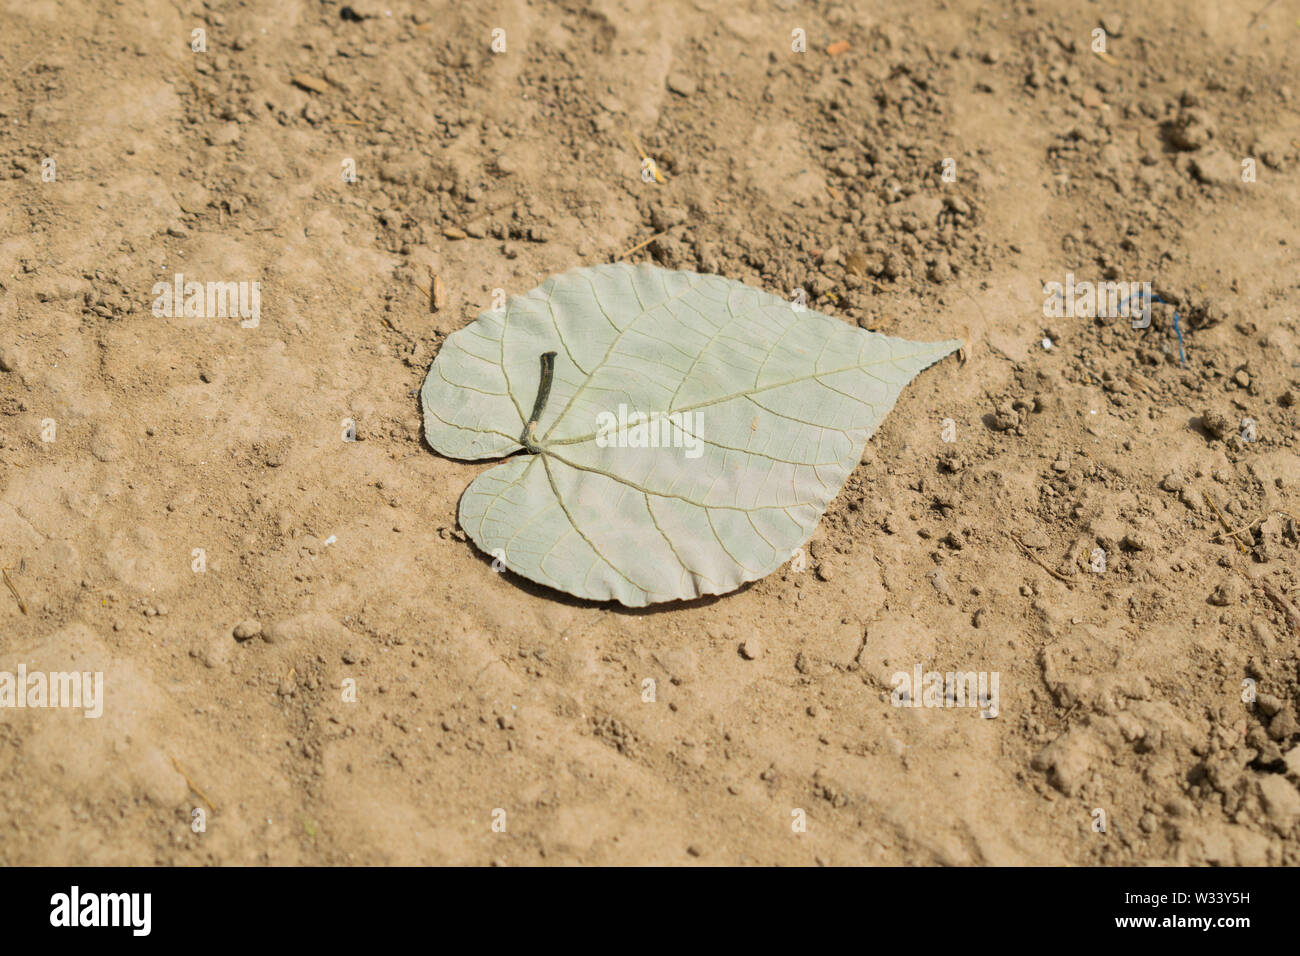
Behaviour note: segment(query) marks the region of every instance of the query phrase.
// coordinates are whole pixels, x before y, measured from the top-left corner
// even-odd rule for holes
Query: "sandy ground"
[[[1063,0],[806,4],[676,0],[451,3],[3,2],[0,17],[0,558],[0,672],[102,672],[103,716],[52,708],[0,709],[0,864],[416,864],[1300,864],[1298,679],[1300,463],[1297,458],[1300,11],[1295,2],[1154,1],[1129,12]],[[657,234],[626,260],[728,275],[867,328],[919,339],[966,338],[968,348],[916,378],[811,539],[807,560],[728,596],[636,612],[572,599],[492,569],[455,524],[459,494],[484,467],[443,459],[423,445],[417,391],[444,338],[493,303],[574,266],[611,261]],[[1114,315],[1052,315],[1044,284],[1148,281],[1160,299],[1145,331]],[[891,706],[894,673],[996,673],[999,709]],[[259,318],[154,314],[155,284],[185,280],[260,283]],[[443,308],[429,311],[430,274],[446,288]],[[643,182],[641,148],[664,180]]]

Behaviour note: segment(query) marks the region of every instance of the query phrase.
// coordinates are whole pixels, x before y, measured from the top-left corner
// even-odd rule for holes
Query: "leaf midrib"
[[[773,389],[849,371],[860,371],[873,366],[893,363],[932,354],[933,350],[883,359],[814,373],[732,393],[727,395],[664,412],[649,411],[641,413],[665,415],[679,414],[720,404],[740,398],[746,398]],[[598,431],[586,435],[537,443],[542,448],[583,443],[594,440]],[[547,434],[560,424],[570,407],[570,403],[548,430]],[[935,344],[942,347],[947,342]],[[864,402],[874,408],[874,403]]]

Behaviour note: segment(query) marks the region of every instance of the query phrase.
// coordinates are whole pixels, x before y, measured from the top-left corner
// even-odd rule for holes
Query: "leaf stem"
[[[534,437],[535,429],[539,422],[549,398],[552,385],[556,352],[551,351],[540,354],[540,377],[537,395],[532,412],[520,438],[520,443],[530,452],[536,454],[541,450]]]

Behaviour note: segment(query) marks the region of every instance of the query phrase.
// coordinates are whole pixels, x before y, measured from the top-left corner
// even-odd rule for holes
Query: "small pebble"
[[[682,96],[688,97],[696,93],[698,88],[694,79],[685,73],[673,72],[667,76],[666,83],[669,90]]]
[[[1121,546],[1126,550],[1135,552],[1149,549],[1150,545],[1150,541],[1147,535],[1140,531],[1130,532],[1124,536],[1121,542]]]
[[[1273,695],[1266,693],[1259,693],[1256,698],[1255,702],[1258,709],[1265,715],[1271,717],[1279,713],[1285,705],[1281,699]]]
[[[1219,411],[1207,408],[1202,412],[1201,421],[1204,428],[1212,436],[1221,440],[1225,439],[1235,432],[1232,421],[1226,415]]]
[[[1235,579],[1227,579],[1215,588],[1208,599],[1210,604],[1221,607],[1226,607],[1237,603],[1242,589]]]
[[[1033,529],[1021,536],[1020,541],[1027,547],[1034,550],[1041,550],[1047,548],[1051,542],[1043,530]]]

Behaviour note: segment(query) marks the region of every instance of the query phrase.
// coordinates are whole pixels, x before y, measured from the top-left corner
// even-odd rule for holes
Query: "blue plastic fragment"
[[[1180,365],[1186,367],[1184,344],[1179,315],[1175,310],[1174,315],[1174,330],[1176,334],[1179,347]],[[1151,294],[1149,300],[1144,296],[1142,291],[1134,294],[1144,298],[1143,309],[1148,310],[1152,302],[1158,302],[1162,304],[1170,304],[1156,295]],[[1135,296],[1131,295],[1120,303],[1120,310]]]

